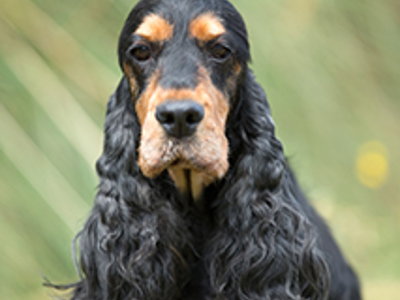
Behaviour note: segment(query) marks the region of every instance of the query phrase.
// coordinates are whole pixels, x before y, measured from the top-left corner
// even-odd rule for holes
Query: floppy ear
[[[270,109],[263,89],[256,81],[254,75],[250,69],[246,69],[243,81],[237,93],[238,97],[233,112],[228,121],[227,132],[228,137],[231,147],[231,165],[235,165],[245,153],[249,156],[245,159],[252,159],[248,162],[242,162],[244,168],[252,168],[247,171],[250,172],[255,180],[256,186],[260,189],[268,188],[272,190],[279,184],[286,165],[282,145],[275,135],[275,126],[271,116]],[[237,166],[230,169],[236,170]]]
[[[326,264],[317,247],[317,237],[311,224],[302,210],[293,193],[293,184],[285,161],[281,144],[275,136],[274,127],[267,101],[263,90],[255,80],[253,75],[249,69],[244,78],[236,108],[231,116],[227,134],[232,147],[231,166],[216,200],[212,205],[215,216],[215,229],[206,252],[211,284],[215,294],[224,299],[236,299],[238,294],[242,299],[324,299],[328,289]]]
[[[98,174],[101,178],[116,179],[117,175],[128,174],[135,177],[139,171],[136,161],[136,149],[138,145],[140,137],[140,126],[138,122],[132,101],[128,83],[124,76],[115,92],[110,98],[107,109],[104,132],[104,150],[102,155],[96,165]]]
[[[186,230],[187,226],[182,218],[182,213],[177,208],[176,199],[171,184],[162,176],[154,180],[150,180],[142,175],[136,160],[136,152],[140,136],[140,126],[137,119],[127,80],[123,78],[116,91],[109,100],[105,124],[104,151],[97,164],[97,170],[100,177],[100,184],[91,215],[80,235],[80,261],[84,276],[76,291],[76,299],[172,299],[185,282],[187,269],[182,257],[191,257],[187,252],[190,239]]]

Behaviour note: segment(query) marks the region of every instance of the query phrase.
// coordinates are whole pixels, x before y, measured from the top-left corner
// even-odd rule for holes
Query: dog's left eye
[[[151,56],[151,50],[149,46],[145,45],[136,45],[138,46],[134,46],[133,48],[129,50],[130,54],[138,61],[142,62],[148,60]]]
[[[211,56],[219,60],[223,60],[230,56],[231,52],[231,50],[226,46],[222,44],[219,43],[212,45],[210,49]]]

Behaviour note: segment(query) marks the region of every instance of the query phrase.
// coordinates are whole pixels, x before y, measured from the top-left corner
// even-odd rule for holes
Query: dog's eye
[[[222,44],[221,44],[217,43],[219,44],[214,44],[210,49],[211,56],[219,60],[221,60],[225,59],[230,56],[231,52],[231,50],[227,47]]]
[[[137,45],[139,46],[135,46],[129,51],[132,56],[138,61],[142,62],[147,60],[150,59],[151,55],[151,48],[145,45]]]

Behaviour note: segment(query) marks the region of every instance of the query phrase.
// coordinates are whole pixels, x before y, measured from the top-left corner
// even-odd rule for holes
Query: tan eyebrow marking
[[[202,41],[208,41],[214,39],[219,36],[226,32],[225,28],[222,24],[221,20],[211,12],[209,12],[199,16],[190,22],[189,29],[190,35]]]
[[[145,38],[151,42],[158,42],[171,39],[173,35],[174,26],[166,20],[160,16],[155,14],[150,14],[144,18],[142,23],[134,33],[137,34]]]

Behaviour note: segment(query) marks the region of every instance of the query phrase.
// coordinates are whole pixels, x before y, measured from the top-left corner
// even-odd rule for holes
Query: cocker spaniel
[[[236,9],[227,0],[142,0],[131,10],[120,37],[118,54],[123,76],[116,91],[109,100],[106,117],[104,151],[97,164],[100,183],[92,212],[79,236],[81,280],[71,286],[74,300],[176,300],[181,299],[306,300],[361,300],[357,277],[344,259],[328,228],[304,197],[285,159],[282,147],[274,132],[275,127],[264,92],[248,66],[249,46],[245,24]]]

